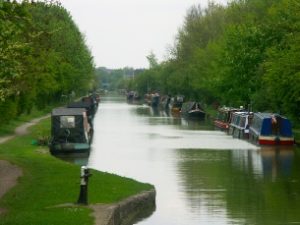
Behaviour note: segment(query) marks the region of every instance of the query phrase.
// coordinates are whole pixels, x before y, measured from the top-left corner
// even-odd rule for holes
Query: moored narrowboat
[[[176,116],[180,115],[180,113],[184,100],[184,96],[180,95],[179,95],[177,96],[176,96],[172,98],[171,99],[170,103],[170,107],[172,115]]]
[[[67,152],[82,153],[89,152],[93,134],[93,131],[88,121],[86,110],[83,108],[56,108],[52,110],[51,119],[51,138],[49,143],[50,153],[63,153]]]
[[[184,118],[191,119],[201,120],[205,119],[205,113],[201,106],[199,102],[184,102],[181,109],[181,114]]]
[[[223,130],[228,131],[229,127],[230,122],[231,124],[232,117],[232,113],[235,112],[240,111],[240,109],[229,107],[222,107],[218,109],[218,112],[216,117],[214,121],[214,126],[219,129]]]
[[[231,123],[229,125],[229,131],[228,133],[234,137],[242,139],[249,139],[249,130],[251,122],[252,122],[253,114],[252,112],[240,111],[242,112],[233,112],[232,115]]]
[[[294,145],[294,138],[292,132],[292,127],[290,122],[287,118],[282,116],[278,114],[266,113],[254,113],[252,124],[250,126],[250,141],[251,141],[257,144],[264,145]]]
[[[86,114],[88,119],[89,124],[92,126],[93,126],[93,119],[95,115],[95,113],[96,113],[94,108],[91,103],[87,102],[80,101],[76,102],[68,103],[67,108],[71,108],[75,109],[80,108],[84,108],[86,110]]]

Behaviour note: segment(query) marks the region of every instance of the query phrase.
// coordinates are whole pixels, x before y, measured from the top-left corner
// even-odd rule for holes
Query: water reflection
[[[294,151],[292,148],[284,149],[271,149],[266,148],[261,150],[261,152],[263,168],[264,177],[267,178],[271,178],[274,182],[276,179],[280,179],[284,177],[289,177],[291,176],[293,160],[294,160]]]
[[[299,168],[299,158],[295,158],[293,149],[263,149],[259,151],[216,151],[204,150],[200,151],[193,149],[188,150],[176,150],[178,157],[177,173],[180,177],[178,183],[191,211],[200,220],[205,215],[205,219],[207,223],[217,223],[219,219],[224,218],[222,224],[279,224],[300,223],[300,216],[296,212],[300,209]]]

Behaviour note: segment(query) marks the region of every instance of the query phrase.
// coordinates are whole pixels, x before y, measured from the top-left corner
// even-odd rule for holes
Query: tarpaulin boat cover
[[[52,110],[51,124],[52,122],[51,132],[54,142],[61,143],[71,142],[74,143],[85,143],[87,142],[85,134],[85,123],[84,119],[86,115],[86,110],[83,108],[56,108]]]
[[[88,102],[85,102],[80,101],[76,102],[73,102],[67,105],[69,106],[66,107],[71,108],[85,108],[87,112],[88,117],[89,116],[93,116],[94,114],[94,109],[92,103]]]

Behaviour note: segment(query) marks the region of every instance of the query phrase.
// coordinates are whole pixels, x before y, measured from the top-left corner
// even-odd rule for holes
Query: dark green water
[[[93,168],[133,178],[140,181],[154,184],[157,191],[157,207],[151,216],[142,220],[137,224],[166,225],[235,224],[263,225],[282,224],[300,224],[300,150],[293,148],[280,149],[272,148],[259,148],[245,141],[234,139],[222,132],[213,130],[207,123],[191,123],[179,118],[175,118],[160,112],[156,112],[145,106],[130,105],[118,99],[104,99],[99,108],[95,121],[95,134],[92,151],[89,160],[88,165]]]

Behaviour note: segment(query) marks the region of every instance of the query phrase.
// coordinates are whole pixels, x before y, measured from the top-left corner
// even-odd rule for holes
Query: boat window
[[[240,117],[241,116],[237,115],[235,117],[235,124],[238,125],[239,125],[240,121]]]
[[[240,125],[241,127],[245,127],[246,119],[246,117],[241,117]]]
[[[232,123],[236,125],[238,125],[238,121],[237,123],[238,119],[238,116],[234,114],[232,116]]]
[[[252,122],[252,127],[259,131],[261,130],[262,123],[262,119],[259,117],[255,115]]]
[[[63,128],[75,128],[75,117],[73,116],[61,116],[60,119],[60,127]]]

